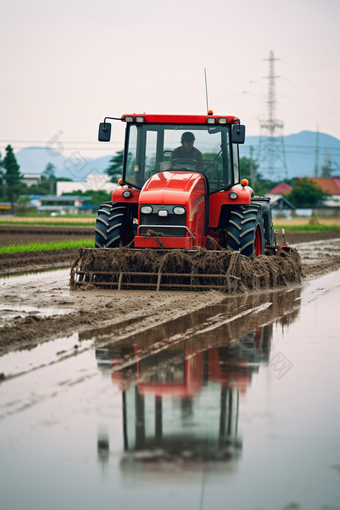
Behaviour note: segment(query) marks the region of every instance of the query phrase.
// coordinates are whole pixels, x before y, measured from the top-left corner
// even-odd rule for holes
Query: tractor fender
[[[112,202],[118,205],[125,206],[130,212],[133,218],[137,218],[138,214],[138,206],[140,193],[139,189],[132,188],[125,185],[124,186],[120,186],[114,189],[112,193]],[[130,191],[130,197],[124,197],[123,192],[125,191]]]
[[[112,202],[122,202],[127,204],[132,203],[138,203],[139,199],[140,191],[139,189],[131,188],[126,185],[122,186],[120,186],[116,188],[112,191]],[[130,192],[130,196],[126,198],[124,197],[123,193],[124,191],[128,191]]]
[[[219,222],[221,215],[221,210],[223,206],[232,206],[249,205],[253,194],[253,190],[248,186],[242,186],[240,183],[231,187],[230,189],[214,193],[215,194],[210,195],[209,222],[209,228],[216,228],[219,226]],[[237,198],[232,199],[229,195],[233,193],[237,193]]]
[[[272,216],[272,207],[271,203],[270,198],[266,197],[260,197],[256,196],[251,199],[251,204],[256,204],[260,206],[261,212],[263,219],[263,224],[265,244],[268,245],[274,245],[274,232]]]

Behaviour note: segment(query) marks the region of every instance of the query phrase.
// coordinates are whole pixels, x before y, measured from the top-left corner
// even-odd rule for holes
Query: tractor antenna
[[[206,68],[204,68],[205,81],[206,97],[207,113],[207,114],[209,113],[208,100],[208,96],[207,79]]]

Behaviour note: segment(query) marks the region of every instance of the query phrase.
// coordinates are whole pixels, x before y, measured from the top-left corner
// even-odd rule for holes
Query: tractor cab
[[[154,174],[168,170],[182,170],[199,172],[205,175],[207,179],[209,194],[228,188],[240,182],[238,143],[244,143],[245,133],[245,127],[239,125],[240,121],[234,117],[223,117],[210,115],[205,116],[183,115],[123,115],[121,119],[127,123],[125,143],[123,174],[122,178],[124,183],[137,189],[141,189],[147,180]],[[109,124],[105,123],[100,124],[99,135],[99,140],[108,141],[107,133]]]
[[[240,182],[238,144],[232,142],[231,128],[240,127],[227,123],[227,118],[218,118],[226,123],[216,122],[216,118],[209,116],[205,117],[197,122],[187,122],[175,121],[168,116],[156,116],[160,119],[150,119],[139,116],[144,122],[127,122],[123,179],[125,183],[140,190],[147,180],[153,175],[160,172],[176,170],[181,170],[199,172],[205,175],[207,179],[209,194],[228,188],[235,184]],[[214,125],[208,122],[215,121]],[[127,115],[126,120],[131,118]]]

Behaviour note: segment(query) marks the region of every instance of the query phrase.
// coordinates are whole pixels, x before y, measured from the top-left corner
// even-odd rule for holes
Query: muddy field
[[[63,267],[69,268],[74,260],[77,250],[62,250],[57,252],[35,253],[30,255],[20,254],[3,257],[0,261],[2,275],[8,275],[0,280],[1,295],[0,300],[0,355],[14,349],[30,348],[44,341],[71,335],[74,331],[85,332],[90,329],[107,326],[122,325],[128,326],[128,331],[138,331],[141,321],[146,322],[148,328],[185,315],[209,305],[215,305],[225,300],[225,294],[217,291],[203,292],[186,292],[120,291],[95,289],[90,292],[79,290],[69,290],[69,269],[19,276],[13,276],[21,272],[53,269]],[[310,239],[310,235],[289,236],[290,242],[294,244],[301,256],[304,281],[340,268],[340,233],[327,233],[312,236],[315,241],[303,242]],[[60,235],[74,235],[74,231],[68,232]],[[14,237],[22,233],[13,233]]]
[[[93,227],[78,227],[69,226],[63,227],[57,226],[31,225],[24,226],[18,225],[0,225],[0,246],[23,244],[34,242],[47,242],[54,241],[52,242],[63,241],[72,239],[93,238]]]
[[[23,244],[33,242],[62,241],[73,239],[91,239],[93,236],[93,227],[69,227],[34,226],[0,225],[0,246],[5,246],[11,244]],[[37,252],[32,253],[4,254],[0,254],[0,276],[19,274],[29,271],[38,271],[52,269],[71,267],[79,249],[65,249],[65,250]],[[311,233],[289,232],[286,237],[291,245],[313,241],[326,241],[340,238],[340,231],[325,231],[327,232]],[[332,265],[332,260],[326,260],[326,265]],[[282,241],[280,234],[279,235],[279,242]]]
[[[93,227],[57,227],[40,225],[36,226],[0,225],[0,246],[27,244],[33,242],[53,242],[82,239],[91,239],[93,236]],[[65,249],[63,250],[26,253],[4,254],[0,254],[0,276],[29,271],[36,271],[54,268],[58,268],[69,267],[77,254],[77,249]]]
[[[268,282],[260,268],[291,265],[299,270],[301,257],[303,278],[294,279],[293,267],[284,269],[294,280],[272,279],[270,289],[237,287],[235,294],[214,290],[205,292],[92,289],[88,283],[77,290],[70,289],[70,268],[75,253],[56,252],[42,261],[43,254],[35,254],[22,265],[23,256],[9,257],[12,273],[0,278],[0,487],[6,508],[51,509],[68,508],[74,499],[84,510],[112,505],[112,493],[115,507],[156,509],[219,508],[227,500],[232,508],[325,509],[340,508],[339,475],[340,470],[338,389],[340,384],[337,315],[340,296],[340,236],[294,237],[294,256],[259,257],[253,262],[248,259],[240,268],[249,284],[249,266],[262,285]],[[31,273],[24,268],[36,268],[45,264],[45,272]],[[222,253],[221,259],[236,256]],[[15,275],[21,268],[25,274]],[[15,489],[20,479],[20,491]]]

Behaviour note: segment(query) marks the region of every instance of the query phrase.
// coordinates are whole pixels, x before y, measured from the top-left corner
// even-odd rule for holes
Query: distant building
[[[56,192],[58,196],[62,195],[64,193],[71,193],[79,190],[79,191],[83,192],[90,191],[107,191],[108,194],[112,194],[112,191],[119,186],[117,183],[112,183],[109,176],[102,174],[91,174],[87,176],[86,181],[71,182],[57,181],[57,188]]]
[[[11,214],[11,208],[12,210],[11,203],[9,202],[0,202],[0,215],[7,215]]]
[[[23,174],[21,181],[22,184],[26,184],[29,187],[33,185],[39,185],[41,182],[41,175],[39,174]]]
[[[90,197],[78,196],[63,196],[43,195],[41,196],[35,196],[30,198],[30,207],[36,207],[37,211],[42,212],[48,212],[62,214],[79,214],[92,212],[91,199]]]
[[[283,182],[282,182],[269,191],[267,194],[274,195],[285,195],[291,192],[293,188],[289,185]]]
[[[336,208],[340,208],[340,177],[310,177],[306,179],[311,181],[318,185],[324,192],[328,194],[328,195],[324,201],[324,205],[327,207]]]
[[[271,203],[273,210],[277,210],[282,211],[282,210],[291,211],[295,210],[296,208],[292,203],[287,200],[287,198],[280,194],[269,194],[269,193],[265,195],[265,196],[271,199]]]

